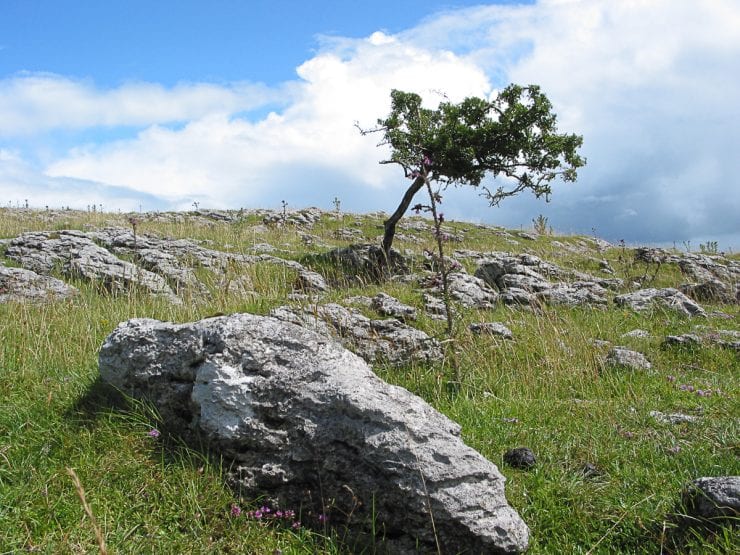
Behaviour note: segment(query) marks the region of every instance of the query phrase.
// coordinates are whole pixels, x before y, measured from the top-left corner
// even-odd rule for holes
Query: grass
[[[736,529],[729,525],[712,531],[676,527],[681,486],[696,477],[739,474],[738,355],[714,345],[693,349],[665,348],[663,336],[691,332],[698,323],[714,329],[739,329],[740,306],[703,306],[728,312],[733,319],[696,321],[659,310],[642,315],[611,306],[608,310],[549,307],[538,313],[501,307],[486,311],[459,309],[447,356],[455,352],[462,383],[451,392],[449,365],[374,368],[383,379],[410,389],[462,425],[465,441],[499,466],[507,478],[507,498],[531,528],[531,553],[734,553],[740,551]],[[97,351],[107,335],[121,321],[137,316],[184,322],[220,313],[247,311],[262,314],[287,301],[296,272],[267,262],[229,270],[248,277],[254,292],[246,296],[224,286],[224,278],[201,268],[196,271],[209,292],[177,307],[137,292],[109,296],[87,283],[75,283],[81,294],[68,301],[37,305],[14,303],[0,305],[0,553],[98,553],[100,543],[68,469],[74,470],[109,553],[343,553],[340,531],[321,533],[261,523],[244,515],[260,506],[260,499],[239,498],[224,485],[224,466],[216,456],[165,435],[153,439],[148,433],[159,426],[156,411],[144,404],[119,398],[98,382]],[[175,222],[141,221],[136,233],[202,240],[211,248],[246,253],[257,243],[269,243],[288,252],[278,255],[298,260],[348,242],[336,239],[336,228],[355,227],[371,242],[379,233],[377,219],[346,215],[340,219],[327,213],[311,232],[322,245],[304,246],[300,233],[291,228],[261,228],[261,218],[248,214],[234,223],[216,223],[187,217]],[[587,238],[555,235],[527,241],[468,224],[449,223],[465,240],[451,247],[484,251],[529,252],[565,267],[597,273],[599,259],[608,259],[620,278],[630,277],[636,271],[618,247],[599,254]],[[1,209],[0,236],[11,237],[24,231],[114,225],[128,227],[126,215],[72,212],[53,214]],[[654,363],[651,372],[634,372],[603,367],[604,348],[593,345],[594,338],[642,351]],[[414,285],[392,283],[330,291],[327,301],[384,291],[421,309],[421,293]],[[534,450],[539,462],[532,471],[513,470],[502,463],[504,451],[522,445]],[[473,335],[466,328],[471,322],[500,321],[512,329],[516,341]],[[648,415],[652,410],[702,415],[697,424],[661,425]],[[682,282],[677,268],[665,264],[658,272],[653,286],[675,286]],[[422,241],[398,244],[418,253],[435,245],[425,232],[408,231]],[[421,315],[417,327],[441,337],[445,324]],[[722,392],[704,398],[681,388],[681,383]],[[621,335],[637,327],[649,331],[648,338],[625,338]],[[582,248],[582,254],[565,250],[553,242]],[[230,514],[233,503],[244,509],[240,517]],[[583,474],[587,463],[597,468],[594,475]]]

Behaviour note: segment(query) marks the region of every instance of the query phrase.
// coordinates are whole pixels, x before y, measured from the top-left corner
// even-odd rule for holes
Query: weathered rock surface
[[[11,241],[6,252],[6,256],[20,263],[26,268],[41,274],[48,274],[59,267],[63,275],[73,278],[80,278],[99,283],[111,292],[124,292],[136,287],[143,289],[157,296],[163,297],[174,303],[181,303],[163,277],[117,257],[107,250],[97,245],[82,232],[71,231],[37,232],[25,233]]]
[[[487,309],[494,307],[498,298],[498,294],[488,285],[483,280],[479,278],[463,272],[453,272],[448,275],[448,288],[450,296],[455,300],[464,306],[472,308]]]
[[[570,306],[587,305],[603,306],[607,304],[606,289],[622,286],[621,280],[598,278],[581,272],[565,270],[530,254],[513,255],[508,253],[486,253],[479,258],[480,264],[474,275],[492,287],[498,289],[501,293],[500,299],[506,304],[535,305],[543,303],[562,304]],[[549,278],[572,281],[551,282]]]
[[[683,493],[683,502],[691,516],[713,521],[729,518],[737,518],[740,514],[740,476],[722,476],[718,477],[705,477],[695,480],[686,486]]]
[[[648,370],[652,368],[651,364],[643,354],[635,351],[630,350],[624,347],[614,347],[608,352],[606,359],[606,364],[610,366],[621,367],[636,370]]]
[[[62,300],[77,294],[78,290],[58,279],[48,276],[40,275],[32,271],[19,268],[7,267],[0,265],[0,303],[23,301],[53,301]]]
[[[516,553],[527,549],[528,528],[504,498],[504,478],[493,464],[461,441],[459,426],[407,391],[381,381],[361,359],[330,340],[305,329],[268,317],[240,314],[179,325],[140,318],[121,324],[106,340],[100,352],[100,373],[104,380],[128,394],[153,401],[167,427],[189,438],[205,434],[211,446],[223,455],[231,483],[241,494],[265,496],[266,502],[300,508],[306,524],[319,513],[329,512],[329,522],[346,523],[346,515],[353,515],[347,530],[356,539],[381,546],[381,552],[398,554],[436,552],[435,533],[442,553]],[[372,541],[370,523],[373,518],[380,537]]]
[[[638,312],[647,311],[657,306],[672,310],[687,316],[699,316],[706,317],[706,313],[704,309],[678,290],[673,288],[665,288],[661,289],[651,288],[647,288],[623,295],[619,295],[614,298],[614,302],[619,306],[626,306]]]
[[[723,282],[715,279],[711,279],[701,283],[687,284],[680,285],[679,289],[682,293],[699,302],[721,303],[730,304],[737,301],[736,300],[730,290],[730,287]]]
[[[480,335],[487,334],[501,337],[505,339],[513,339],[513,332],[506,326],[497,322],[485,322],[483,323],[470,323],[469,328],[470,332],[476,335]]]
[[[699,416],[683,414],[684,413],[671,413],[667,414],[659,411],[650,411],[649,415],[659,423],[675,425],[686,423],[695,423],[701,420]]]
[[[381,292],[372,298],[370,306],[382,315],[396,318],[403,321],[412,321],[417,319],[417,310],[413,307],[400,302],[399,300],[391,296]]]
[[[442,360],[442,354],[439,342],[417,329],[407,325],[394,318],[379,320],[370,319],[357,310],[331,303],[313,306],[308,309],[296,309],[286,306],[274,309],[270,315],[281,320],[311,329],[324,336],[338,339],[344,346],[370,363],[385,363],[393,365],[401,365],[414,361],[427,363]]]
[[[403,274],[408,272],[408,267],[405,258],[397,251],[392,248],[387,265],[385,265],[385,255],[382,248],[373,244],[354,244],[347,247],[337,248],[316,256],[321,260],[330,262],[341,269],[346,279],[356,279],[363,283],[368,280],[377,280],[386,272]]]
[[[41,274],[49,274],[56,268],[69,277],[79,277],[103,284],[108,289],[118,291],[135,286],[179,304],[181,300],[177,295],[203,295],[209,290],[196,277],[194,268],[199,266],[207,269],[231,289],[248,294],[248,280],[241,270],[246,265],[260,263],[281,265],[296,271],[298,275],[295,286],[301,292],[319,293],[329,289],[322,275],[305,268],[301,263],[265,254],[247,255],[209,249],[185,239],[163,239],[146,235],[136,235],[130,230],[118,227],[110,227],[86,232],[71,230],[55,232],[33,232],[23,234],[9,242],[6,255],[26,268]],[[130,258],[132,262],[118,257]]]
[[[679,335],[669,335],[665,337],[664,342],[665,345],[670,346],[696,347],[701,345],[701,338],[694,334],[683,334]]]

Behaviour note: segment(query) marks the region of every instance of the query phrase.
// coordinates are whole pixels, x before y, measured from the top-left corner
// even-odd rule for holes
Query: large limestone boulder
[[[441,361],[443,357],[442,350],[439,342],[422,331],[406,324],[395,318],[381,319],[371,319],[365,316],[357,309],[346,308],[333,302],[301,309],[284,306],[272,310],[270,315],[284,321],[313,330],[324,336],[336,339],[344,346],[370,363],[384,363],[396,366],[416,362],[429,363]]]
[[[504,478],[493,464],[461,441],[459,426],[407,391],[379,380],[364,361],[334,341],[308,330],[270,317],[238,314],[179,325],[146,319],[134,319],[119,325],[103,344],[99,357],[101,378],[128,394],[154,402],[166,426],[188,439],[204,435],[211,447],[222,454],[231,484],[243,494],[266,497],[266,502],[301,510],[302,522],[315,522],[320,513],[328,514],[328,522],[347,529],[352,541],[383,545],[377,552],[398,554],[437,552],[437,542],[442,553],[516,553],[527,549],[528,527],[504,499]]]

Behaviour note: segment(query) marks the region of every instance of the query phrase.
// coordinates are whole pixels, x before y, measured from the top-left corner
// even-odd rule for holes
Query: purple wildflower
[[[160,437],[161,434],[160,433],[156,428],[154,428],[150,430],[147,435],[152,438],[156,439]]]
[[[238,517],[240,516],[242,511],[240,507],[236,504],[232,504],[231,507],[230,513],[232,517]]]
[[[324,523],[326,523],[328,520],[328,516],[325,514],[322,513],[318,515],[318,518],[319,522]]]
[[[671,382],[675,382],[676,381],[676,377],[672,375],[667,375],[669,376],[666,376],[667,381]]]
[[[294,529],[298,529],[302,526],[301,525],[300,521],[294,521],[291,526],[293,530]]]

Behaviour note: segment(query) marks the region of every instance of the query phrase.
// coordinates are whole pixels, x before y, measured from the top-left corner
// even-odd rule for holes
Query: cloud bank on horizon
[[[486,5],[432,14],[414,27],[395,34],[379,31],[363,38],[323,37],[316,52],[296,69],[296,80],[268,85],[251,81],[232,83],[183,83],[169,87],[150,82],[131,82],[103,89],[93,81],[57,74],[21,73],[0,78],[0,190],[5,203],[27,202],[36,207],[104,205],[105,209],[139,210],[187,209],[195,202],[212,208],[277,207],[284,198],[293,207],[314,205],[329,208],[337,196],[348,211],[394,210],[406,186],[400,169],[377,163],[387,155],[372,138],[360,136],[354,122],[369,126],[388,112],[391,88],[418,91],[431,105],[441,99],[441,90],[454,102],[470,95],[489,96],[510,82],[539,84],[555,106],[561,131],[583,134],[587,163],[575,184],[555,184],[551,203],[521,195],[492,209],[468,187],[448,191],[444,200],[446,217],[520,227],[542,213],[559,232],[595,233],[612,240],[648,243],[718,240],[723,248],[740,249],[740,158],[736,151],[740,141],[740,8],[734,0],[709,0],[705,2],[577,0],[541,0],[533,5]]]

